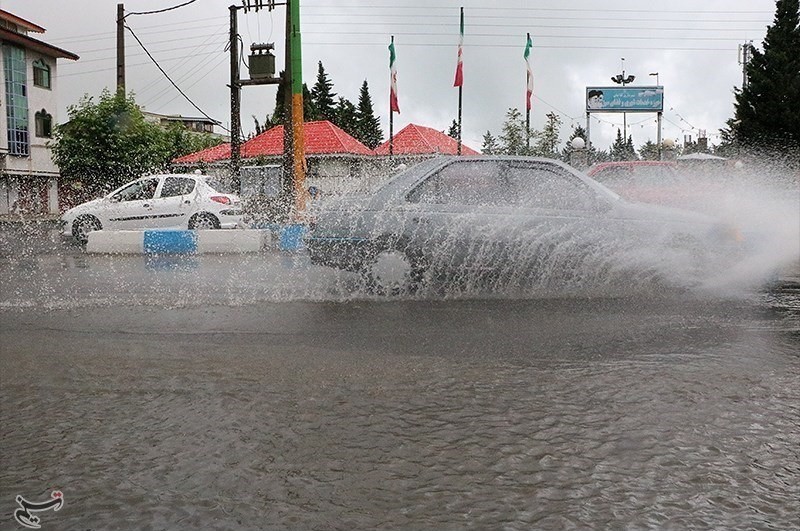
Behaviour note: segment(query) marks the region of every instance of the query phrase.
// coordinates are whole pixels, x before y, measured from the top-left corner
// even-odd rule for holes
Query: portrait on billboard
[[[587,104],[587,108],[592,109],[601,109],[603,106],[603,99],[604,95],[602,90],[592,89],[594,90],[589,90],[588,95]]]

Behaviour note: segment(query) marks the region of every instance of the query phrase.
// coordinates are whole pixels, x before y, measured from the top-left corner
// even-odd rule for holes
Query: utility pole
[[[231,165],[232,185],[234,190],[238,193],[240,189],[241,151],[240,110],[241,91],[239,65],[238,44],[237,6],[229,5],[230,17],[230,25],[229,46],[230,50],[231,104],[231,125],[230,129],[231,139]]]
[[[230,165],[232,185],[236,193],[240,192],[241,152],[241,90],[242,86],[277,84],[281,82],[280,77],[274,76],[274,57],[256,56],[250,55],[250,79],[240,79],[239,37],[238,33],[237,10],[242,9],[246,12],[252,9],[256,11],[266,7],[270,12],[277,3],[273,0],[243,0],[241,7],[234,5],[229,6],[230,18],[229,45],[230,57],[231,121],[231,154]],[[251,46],[251,51],[258,50],[259,54],[266,50],[268,54],[273,47],[272,43]],[[260,59],[271,59],[271,72]],[[256,75],[253,62],[258,59],[258,68],[267,70],[261,71]]]
[[[116,53],[117,65],[117,84],[116,82],[117,93],[122,92],[123,96],[126,90],[125,83],[125,55],[124,32],[124,4],[117,4],[117,49]]]
[[[307,198],[307,193],[305,189],[305,157],[304,134],[303,99],[302,66],[300,20],[299,0],[288,0],[291,32],[289,38],[289,46],[291,53],[291,86],[292,98],[291,115],[293,142],[293,166],[294,200],[295,211],[299,213],[304,212]]]

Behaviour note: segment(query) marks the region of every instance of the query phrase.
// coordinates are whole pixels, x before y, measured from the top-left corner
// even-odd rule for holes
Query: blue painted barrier
[[[304,248],[304,238],[308,231],[308,227],[303,224],[290,224],[282,227],[279,237],[279,241],[280,249],[290,251],[299,250]]]
[[[149,230],[144,232],[143,238],[144,252],[155,254],[188,254],[197,252],[197,234],[195,231],[177,230],[172,231],[168,230],[163,231]]]

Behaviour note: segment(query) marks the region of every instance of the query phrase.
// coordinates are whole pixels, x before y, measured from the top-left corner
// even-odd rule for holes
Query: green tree
[[[454,119],[449,129],[448,130],[447,135],[451,137],[451,138],[458,139],[459,135],[459,129],[458,122]]]
[[[276,101],[273,113],[270,122],[275,125],[280,125],[284,124],[287,117],[287,105],[291,105],[286,101],[287,93],[287,83],[285,77],[285,72],[281,71],[280,76],[281,80],[278,85],[276,92]],[[316,119],[316,112],[312,96],[305,82],[302,87],[303,95],[303,112],[305,121],[312,121]]]
[[[259,122],[258,118],[254,115],[251,115],[254,121],[255,131],[255,135],[258,135],[272,128],[277,125],[281,125],[281,124],[273,122],[271,116],[265,117],[263,124]]]
[[[318,70],[316,82],[310,92],[316,116],[314,118],[318,120],[327,120],[333,122],[335,121],[335,101],[336,93],[332,92],[333,84],[326,73],[321,60],[318,63]]]
[[[659,153],[658,144],[654,143],[649,139],[639,148],[639,154],[642,160],[648,160],[655,161],[659,160]]]
[[[527,155],[525,122],[521,117],[520,111],[515,108],[509,108],[506,115],[506,120],[502,127],[502,131],[499,137],[500,143],[499,153],[507,155]]]
[[[55,128],[53,139],[50,144],[53,160],[67,181],[79,182],[88,193],[94,195],[117,187],[148,172],[165,169],[177,149],[169,142],[168,137],[158,125],[146,122],[140,109],[132,96],[127,96],[121,92],[113,94],[105,88],[96,102],[87,94],[77,104],[67,107],[68,122]]]
[[[186,154],[193,153],[222,143],[221,139],[210,134],[193,132],[189,130],[180,123],[174,123],[162,132],[168,153],[167,156],[167,162],[171,161]]]
[[[633,145],[632,136],[629,136],[627,140],[624,139],[620,130],[618,128],[617,132],[617,136],[615,141],[610,148],[610,156],[613,161],[624,161],[637,160],[638,158]]]
[[[335,109],[335,119],[334,123],[343,130],[355,138],[357,137],[358,132],[357,109],[353,103],[347,99],[340,96]]]
[[[482,153],[486,155],[492,155],[500,153],[500,149],[495,138],[490,131],[487,130],[483,137]]]
[[[794,157],[793,164],[800,164],[797,154],[800,150],[800,0],[777,0],[775,17],[772,25],[768,27],[763,44],[763,52],[751,47],[752,57],[746,68],[748,84],[740,89],[735,89],[735,119],[728,122],[728,130],[722,133],[724,142],[738,142],[742,148],[751,152],[767,154],[783,158]]]
[[[559,158],[558,150],[560,127],[562,123],[561,119],[555,113],[551,112],[546,115],[547,121],[542,131],[535,134],[537,141],[532,150],[531,155],[550,158]]]
[[[375,116],[367,82],[365,79],[360,90],[356,116],[357,128],[358,136],[355,137],[372,150],[376,147],[383,141],[383,133],[380,126],[380,120]]]

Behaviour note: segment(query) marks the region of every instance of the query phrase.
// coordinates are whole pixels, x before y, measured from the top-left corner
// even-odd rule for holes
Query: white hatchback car
[[[235,228],[240,224],[242,217],[240,198],[236,195],[222,192],[225,188],[211,177],[185,174],[165,174],[146,176],[124,185],[106,196],[84,203],[66,211],[61,218],[63,235],[72,235],[79,243],[86,243],[89,232],[96,230],[201,229]]]

